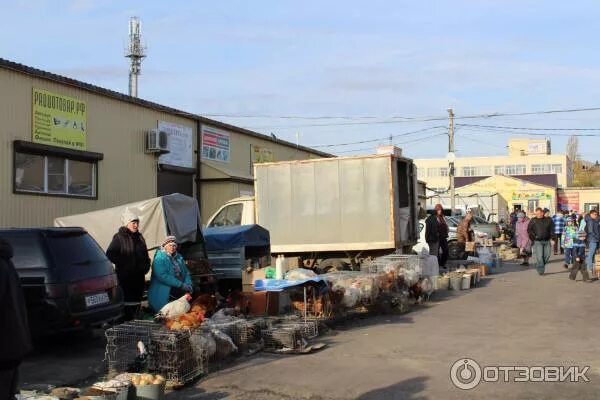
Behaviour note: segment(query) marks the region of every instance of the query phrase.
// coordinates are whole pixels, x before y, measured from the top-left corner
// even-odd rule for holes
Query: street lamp
[[[455,173],[455,169],[454,165],[455,165],[456,156],[454,151],[447,152],[447,160],[449,164],[449,174],[448,172],[450,183],[450,208],[451,206],[450,215],[452,216],[454,215],[455,203],[455,183],[454,179]]]

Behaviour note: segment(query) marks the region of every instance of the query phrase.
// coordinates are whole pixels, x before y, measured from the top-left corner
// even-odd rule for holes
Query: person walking
[[[533,254],[536,261],[536,267],[539,275],[545,275],[545,267],[550,258],[550,241],[554,231],[553,226],[552,219],[546,216],[544,211],[542,208],[538,207],[535,212],[535,218],[531,219],[528,225],[528,235],[533,244]]]
[[[183,258],[177,251],[177,245],[175,236],[167,236],[163,242],[161,248],[157,250],[154,257],[152,275],[148,295],[149,306],[156,312],[160,311],[169,301],[179,298],[187,293],[192,294],[193,288],[191,278]]]
[[[438,266],[444,268],[448,257],[448,243],[447,241],[449,230],[444,217],[443,208],[441,204],[436,204],[434,208],[434,213],[427,218],[425,223],[426,227],[425,238],[430,250],[430,255],[438,256]]]
[[[123,214],[122,219],[123,225],[114,236],[106,252],[108,258],[115,266],[119,284],[123,291],[125,306],[125,319],[130,320],[134,318],[136,314],[140,310],[145,286],[145,276],[148,272],[150,268],[150,259],[148,255],[148,251],[144,237],[139,231],[139,217],[127,209]]]
[[[594,209],[585,217],[585,231],[587,239],[588,249],[588,254],[586,260],[587,268],[589,272],[593,273],[594,269],[595,259],[595,253],[599,247],[600,239],[600,221],[598,213],[598,210]]]
[[[463,245],[467,242],[473,242],[473,231],[471,227],[472,222],[473,218],[472,212],[469,211],[458,225],[457,228],[457,242],[463,244]]]
[[[17,272],[11,260],[13,256],[13,249],[8,242],[0,237],[0,327],[2,327],[2,340],[0,340],[0,399],[14,399],[18,388],[18,369],[23,359],[32,349],[24,297]]]
[[[531,249],[532,243],[528,233],[528,226],[530,221],[523,212],[519,212],[517,216],[518,218],[515,229],[516,244],[519,249],[519,255],[523,258],[523,262],[519,265],[525,266],[529,266],[529,258],[531,255]]]
[[[586,267],[585,266],[585,232],[580,231],[575,218],[569,217],[561,238],[563,243],[565,258],[564,263],[564,267],[567,268],[571,265],[571,271],[568,277],[572,280],[575,280],[579,270],[582,274],[583,281],[589,281],[589,275]]]
[[[565,215],[562,212],[558,211],[552,218],[552,221],[554,226],[554,230],[552,238],[553,246],[553,251],[554,255],[557,255],[560,248],[560,253],[563,254],[564,250],[561,244],[561,239],[563,231],[565,227],[566,221]]]

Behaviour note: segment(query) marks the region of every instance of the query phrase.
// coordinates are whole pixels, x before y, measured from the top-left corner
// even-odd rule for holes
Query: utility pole
[[[138,97],[138,78],[141,73],[141,62],[146,56],[146,48],[142,45],[141,38],[141,23],[137,17],[131,17],[129,23],[129,44],[126,50],[125,57],[130,59],[129,85],[128,94],[133,97]]]
[[[449,116],[449,141],[448,154],[447,158],[449,163],[450,194],[451,211],[451,215],[454,215],[455,205],[455,178],[454,180],[455,172],[455,160],[454,137],[454,115],[452,107],[447,109]]]

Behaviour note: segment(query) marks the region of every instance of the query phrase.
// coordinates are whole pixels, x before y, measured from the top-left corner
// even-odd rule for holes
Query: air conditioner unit
[[[164,154],[169,153],[168,142],[168,136],[166,132],[157,130],[158,129],[152,129],[146,133],[146,153],[155,153]]]

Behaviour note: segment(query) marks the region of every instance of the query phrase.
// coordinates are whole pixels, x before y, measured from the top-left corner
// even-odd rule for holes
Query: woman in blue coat
[[[168,236],[163,243],[160,249],[157,250],[154,257],[152,268],[152,275],[148,295],[149,305],[156,313],[165,305],[171,301],[181,297],[187,293],[191,294],[193,290],[191,278],[182,256],[177,251],[176,237],[172,236]]]

